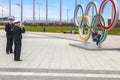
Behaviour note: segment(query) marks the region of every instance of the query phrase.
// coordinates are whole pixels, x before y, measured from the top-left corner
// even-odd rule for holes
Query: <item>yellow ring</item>
[[[84,16],[83,18],[87,21],[88,25],[87,35],[83,36],[81,33],[81,26],[79,29],[79,35],[81,40],[83,41],[87,41],[89,39],[90,35],[90,20],[88,16]],[[82,20],[82,18],[80,18],[80,23]]]

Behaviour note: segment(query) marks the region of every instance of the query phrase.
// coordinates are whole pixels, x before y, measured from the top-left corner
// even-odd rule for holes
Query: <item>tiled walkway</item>
[[[120,80],[120,52],[119,50],[109,51],[89,51],[82,49],[70,46],[69,47],[69,43],[78,42],[76,41],[64,39],[59,38],[50,36],[32,34],[28,33],[24,34],[22,52],[22,56],[20,57],[24,60],[21,62],[14,62],[13,58],[13,54],[7,55],[5,52],[5,48],[6,40],[4,31],[0,31],[0,80]]]

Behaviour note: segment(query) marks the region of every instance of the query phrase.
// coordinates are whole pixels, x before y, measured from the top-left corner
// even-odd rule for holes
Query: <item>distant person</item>
[[[5,26],[6,35],[7,41],[6,48],[6,52],[7,54],[12,53],[13,53],[13,48],[12,50],[13,42],[13,25],[14,27],[13,20],[14,20],[13,17],[9,17],[8,20],[8,22]]]
[[[96,45],[99,45],[99,40],[101,36],[102,35],[97,33],[99,32],[96,32],[94,29],[92,32],[92,38],[95,43],[96,41]]]
[[[20,58],[21,53],[22,39],[22,33],[25,33],[24,25],[20,24],[20,20],[15,20],[14,23],[13,34],[13,38],[15,47],[14,52],[14,61],[22,61]]]

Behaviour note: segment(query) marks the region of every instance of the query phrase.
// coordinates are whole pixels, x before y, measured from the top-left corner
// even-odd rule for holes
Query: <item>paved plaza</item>
[[[69,45],[69,43],[74,43],[79,42],[79,36],[76,34],[64,34],[64,35],[61,33],[35,33],[27,32],[27,33],[23,35],[23,40],[21,56],[22,62],[15,62],[13,59],[13,54],[8,55],[5,53],[6,41],[5,33],[4,31],[0,31],[0,80],[120,80],[120,50],[109,50],[101,51],[103,50],[95,51],[91,51],[75,47]],[[119,47],[120,40],[119,36],[108,36],[108,38],[105,42],[106,45],[111,45]],[[109,42],[113,40],[115,42]]]

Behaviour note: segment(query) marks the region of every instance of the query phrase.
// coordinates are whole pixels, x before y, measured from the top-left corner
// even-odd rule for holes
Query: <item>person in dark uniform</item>
[[[13,38],[15,47],[14,52],[14,60],[17,61],[22,61],[20,58],[21,51],[22,41],[22,33],[25,33],[24,25],[20,24],[20,20],[15,20],[14,23],[13,34]]]
[[[13,53],[12,47],[13,45],[13,25],[14,27],[13,20],[14,20],[13,17],[9,17],[8,20],[9,21],[5,26],[6,35],[7,39],[6,52],[7,54],[12,53]]]

